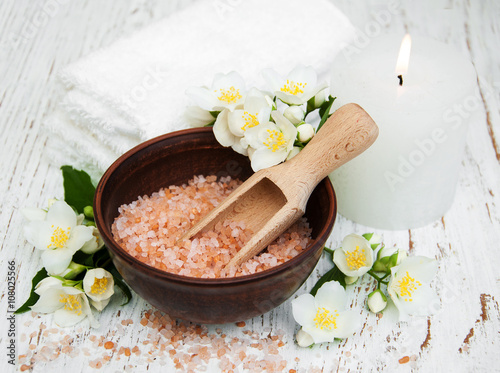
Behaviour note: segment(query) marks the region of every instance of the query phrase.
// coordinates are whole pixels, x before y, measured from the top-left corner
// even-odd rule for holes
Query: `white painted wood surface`
[[[283,329],[285,345],[278,352],[288,363],[286,370],[336,372],[360,371],[415,372],[449,372],[498,371],[500,366],[500,311],[498,306],[500,278],[500,212],[498,208],[500,191],[500,3],[494,0],[476,1],[456,0],[405,2],[393,2],[395,12],[387,14],[388,4],[380,0],[332,0],[361,31],[376,36],[377,32],[404,31],[431,36],[454,45],[473,61],[479,75],[480,89],[476,98],[480,107],[469,131],[455,203],[443,219],[423,228],[406,231],[381,232],[387,245],[396,245],[413,253],[435,257],[439,260],[439,273],[433,285],[441,300],[440,308],[433,317],[412,319],[409,323],[397,323],[395,313],[389,310],[381,319],[366,311],[364,301],[373,283],[366,279],[350,289],[353,307],[361,311],[364,321],[363,330],[347,340],[308,349],[300,349],[293,343],[297,326],[292,318],[290,301],[261,316],[247,321],[244,329],[233,325],[219,326],[228,337],[244,337],[242,330],[253,330],[262,337]],[[60,171],[43,157],[47,137],[41,126],[44,116],[52,110],[57,100],[55,76],[62,67],[115,40],[186,6],[190,2],[139,0],[114,1],[90,0],[3,0],[0,4],[1,77],[0,90],[1,157],[0,192],[1,279],[7,279],[7,261],[15,260],[17,306],[27,297],[31,278],[40,267],[39,254],[24,241],[22,232],[23,218],[18,209],[27,206],[43,206],[48,198],[63,196]],[[75,357],[63,352],[51,361],[35,363],[31,369],[35,372],[49,372],[69,369],[73,372],[95,371],[88,363],[105,352],[104,348],[91,344],[90,335],[102,336],[118,345],[127,346],[140,345],[147,336],[147,330],[139,324],[142,314],[150,307],[137,297],[118,312],[120,300],[116,299],[99,317],[102,326],[97,330],[88,330],[85,323],[62,331],[74,337],[72,345],[80,349],[87,347],[93,356],[87,357],[82,353]],[[54,335],[45,336],[39,325],[53,326],[50,315],[34,319],[29,313],[17,317],[17,355],[40,353]],[[151,362],[135,355],[118,360],[115,353],[102,369],[106,371],[171,371],[175,368],[167,356],[164,368],[159,359]],[[7,282],[1,281],[1,362],[7,369],[8,324],[7,317]],[[328,244],[335,248],[346,234],[370,231],[339,216]],[[332,265],[325,256],[298,294],[309,291],[319,276]],[[120,321],[131,318],[135,323],[124,328],[123,335],[112,335]],[[213,360],[207,369],[217,371],[217,362]]]

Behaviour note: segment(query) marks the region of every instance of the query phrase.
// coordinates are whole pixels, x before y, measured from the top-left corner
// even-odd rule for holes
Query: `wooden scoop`
[[[253,235],[228,264],[228,266],[239,265],[260,252],[304,214],[306,205],[310,195],[318,183],[335,169],[363,152],[374,142],[378,135],[378,128],[370,116],[358,104],[347,104],[338,109],[325,123],[316,135],[299,154],[292,159],[281,164],[256,172],[239,187],[225,200],[181,237],[180,241],[188,239],[203,231],[212,230],[216,224],[227,219],[237,222],[243,221],[246,227],[252,231]]]

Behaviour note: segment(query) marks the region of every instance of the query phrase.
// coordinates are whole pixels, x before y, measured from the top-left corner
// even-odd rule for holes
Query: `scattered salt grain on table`
[[[186,184],[179,186],[170,186],[148,196],[139,196],[137,200],[127,205],[122,205],[119,209],[120,214],[113,223],[112,230],[115,239],[123,249],[142,262],[165,271],[190,277],[213,278],[230,277],[250,274],[262,271],[281,264],[296,256],[305,249],[310,241],[311,231],[305,218],[301,219],[281,235],[260,254],[249,260],[237,268],[225,269],[226,265],[251,236],[252,232],[246,228],[244,222],[226,221],[217,224],[213,230],[205,232],[201,236],[176,244],[177,240],[199,220],[228,196],[241,182],[228,177],[222,178],[218,181],[216,176],[196,176]]]

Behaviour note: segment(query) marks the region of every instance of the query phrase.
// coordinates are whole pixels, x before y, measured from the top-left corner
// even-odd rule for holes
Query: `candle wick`
[[[399,83],[400,86],[404,85],[403,84],[403,79],[402,75],[398,75]]]

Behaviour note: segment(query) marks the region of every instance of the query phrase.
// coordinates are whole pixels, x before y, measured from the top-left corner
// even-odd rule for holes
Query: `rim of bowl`
[[[102,190],[105,189],[107,182],[115,170],[126,161],[132,155],[142,151],[149,146],[156,143],[172,137],[180,137],[194,133],[214,132],[211,127],[202,127],[200,128],[192,128],[175,131],[162,135],[158,136],[139,144],[122,155],[114,162],[108,168],[101,178],[96,188],[94,203],[95,222],[100,234],[106,238],[112,245],[105,245],[107,249],[111,251],[125,261],[138,267],[145,273],[149,275],[177,282],[195,285],[220,286],[229,285],[262,279],[284,271],[301,263],[303,258],[311,255],[316,249],[321,238],[327,239],[332,229],[336,219],[337,211],[337,207],[336,194],[330,181],[327,176],[327,192],[332,202],[328,212],[328,223],[323,227],[314,240],[313,244],[307,246],[305,250],[293,258],[279,265],[256,273],[226,278],[202,278],[180,275],[168,272],[149,265],[138,260],[122,248],[115,240],[110,229],[104,225],[101,206],[102,202]]]

